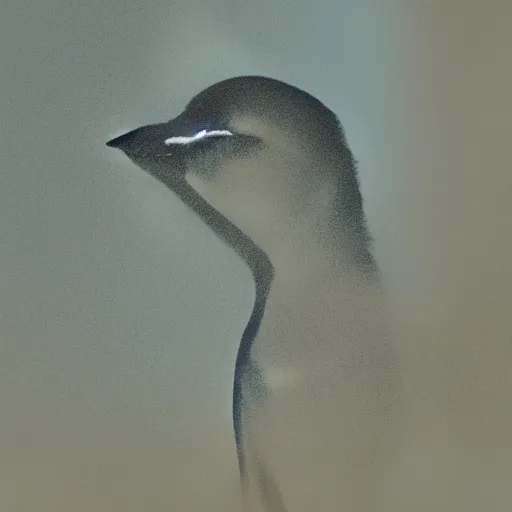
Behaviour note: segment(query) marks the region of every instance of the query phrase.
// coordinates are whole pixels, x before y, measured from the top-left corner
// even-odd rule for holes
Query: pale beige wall
[[[403,301],[401,312],[410,324],[410,344],[407,350],[417,394],[422,396],[416,423],[425,440],[411,449],[411,467],[423,460],[425,464],[425,480],[434,492],[429,493],[419,484],[409,487],[410,496],[424,496],[422,503],[446,510],[508,510],[512,503],[508,484],[512,477],[512,448],[508,439],[512,426],[512,377],[512,332],[510,321],[512,306],[512,178],[510,158],[512,68],[511,63],[512,34],[510,30],[511,4],[503,1],[433,2],[409,7],[411,24],[409,28],[416,42],[408,51],[412,80],[410,109],[406,117],[409,142],[400,154],[410,175],[407,179],[408,193],[399,211],[408,214],[399,240],[407,260],[417,266],[406,279],[400,291]]]

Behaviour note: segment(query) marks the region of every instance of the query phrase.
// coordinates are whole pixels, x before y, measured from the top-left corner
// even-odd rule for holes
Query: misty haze
[[[240,511],[242,506],[231,412],[233,373],[240,339],[251,312],[255,292],[251,273],[241,258],[168,189],[117,152],[105,147],[105,142],[136,127],[175,118],[195,94],[215,82],[238,75],[265,75],[290,83],[317,97],[340,118],[357,164],[374,252],[390,302],[404,392],[401,457],[380,485],[394,494],[393,511],[453,511],[509,510],[512,504],[511,398],[512,332],[509,319],[512,308],[512,177],[509,160],[512,72],[510,68],[510,7],[506,2],[448,1],[423,3],[353,1],[287,5],[280,2],[112,4],[49,1],[32,5],[24,0],[2,11],[0,55],[2,59],[0,230],[0,503],[1,511]],[[330,503],[318,503],[316,509],[332,510]]]

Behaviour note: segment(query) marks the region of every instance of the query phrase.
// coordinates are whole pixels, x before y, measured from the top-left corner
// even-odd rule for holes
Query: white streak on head
[[[164,141],[166,145],[179,144],[188,144],[200,139],[207,137],[214,136],[231,136],[233,135],[230,131],[226,130],[216,130],[208,131],[205,129],[200,131],[192,136],[177,136],[168,138]]]

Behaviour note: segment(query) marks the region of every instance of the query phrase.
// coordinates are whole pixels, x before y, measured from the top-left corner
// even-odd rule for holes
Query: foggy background
[[[512,466],[511,447],[512,281],[510,128],[512,77],[510,53],[512,5],[505,1],[450,0],[425,2],[322,0],[312,4],[276,1],[102,2],[4,0],[0,25],[1,90],[0,99],[0,507],[1,511],[237,510],[238,479],[230,409],[234,361],[242,329],[250,311],[253,292],[250,275],[243,263],[164,187],[103,144],[108,139],[142,124],[163,121],[175,116],[192,96],[215,81],[241,74],[263,74],[287,81],[317,96],[339,115],[357,159],[377,256],[396,311],[397,322],[406,335],[402,354],[421,400],[416,417],[429,442],[411,449],[411,459],[423,465],[425,455],[441,454],[447,479],[462,472],[482,483],[481,503],[472,495],[474,510],[508,510]],[[403,483],[425,505],[445,505],[442,491],[424,497],[420,487],[441,469],[427,463],[419,486]]]

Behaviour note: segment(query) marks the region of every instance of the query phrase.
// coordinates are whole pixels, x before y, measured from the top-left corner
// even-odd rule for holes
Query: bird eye
[[[213,130],[209,131],[204,129],[191,136],[174,136],[166,139],[164,142],[166,145],[179,144],[189,144],[196,141],[207,137],[216,136],[231,136],[234,134],[227,130]]]

